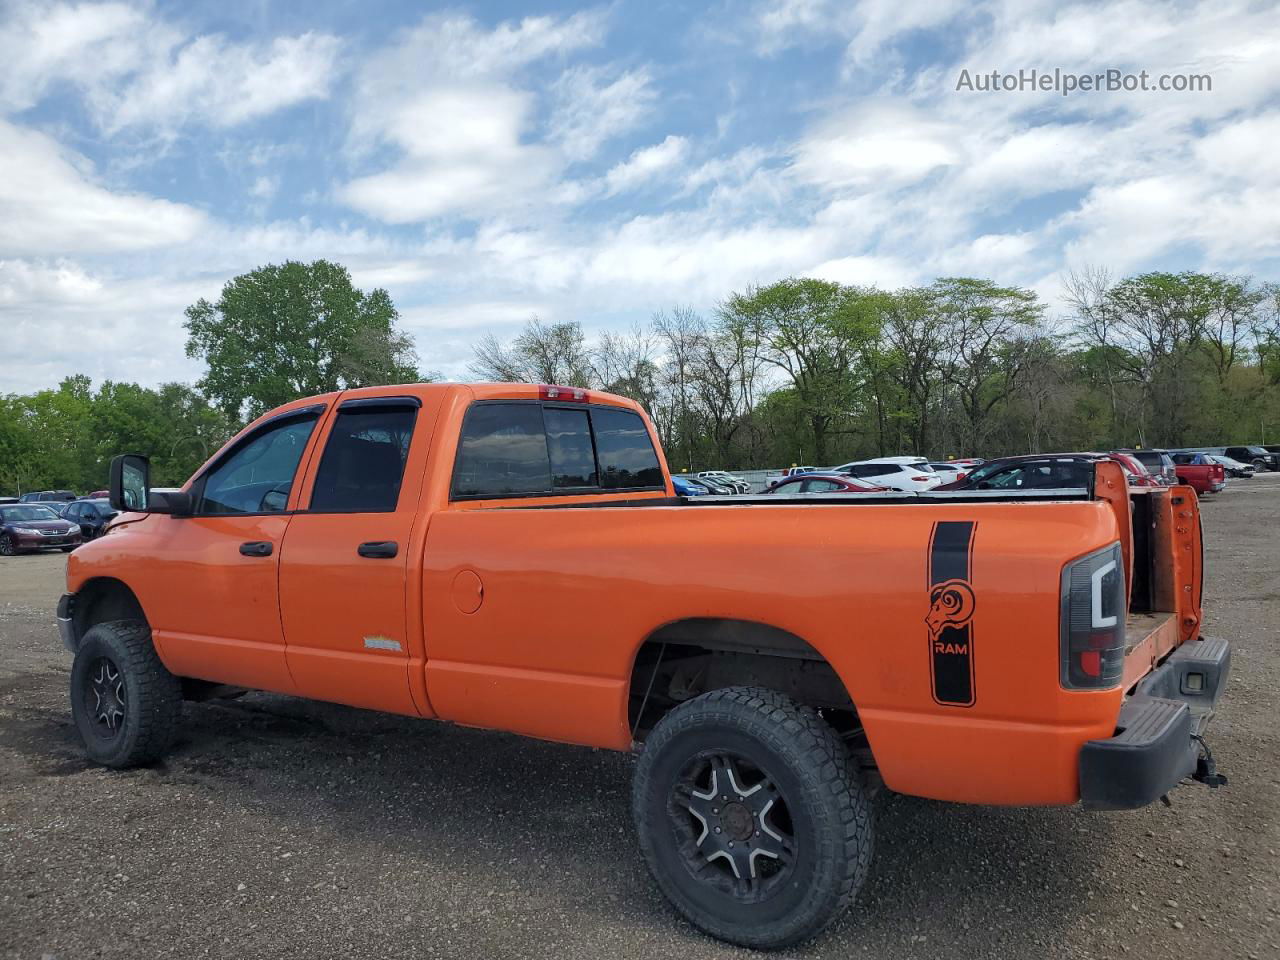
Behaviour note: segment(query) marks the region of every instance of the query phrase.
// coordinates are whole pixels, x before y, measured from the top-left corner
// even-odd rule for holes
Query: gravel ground
[[[0,558],[0,948],[5,957],[456,957],[479,960],[513,957],[724,957],[746,954],[694,932],[668,909],[640,862],[628,814],[630,758],[263,694],[188,707],[180,742],[166,762],[147,769],[113,773],[86,764],[70,721],[66,692],[69,662],[51,622],[65,557]],[[1204,506],[1209,577],[1206,594],[1209,631],[1234,643],[1234,677],[1209,739],[1231,786],[1215,793],[1197,785],[1175,791],[1172,810],[1158,805],[1133,813],[1087,814],[1079,809],[1006,809],[961,807],[890,795],[878,800],[877,865],[855,906],[828,934],[792,955],[811,957],[1280,957],[1280,757],[1276,748],[1280,677],[1280,474],[1236,482]]]

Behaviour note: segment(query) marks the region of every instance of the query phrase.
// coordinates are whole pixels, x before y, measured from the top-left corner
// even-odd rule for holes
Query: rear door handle
[[[360,544],[357,551],[360,556],[368,558],[393,558],[397,556],[398,550],[398,543],[394,541],[371,541]]]
[[[273,551],[273,543],[265,541],[243,542],[239,548],[239,552],[243,555],[248,556],[263,557],[270,556]]]

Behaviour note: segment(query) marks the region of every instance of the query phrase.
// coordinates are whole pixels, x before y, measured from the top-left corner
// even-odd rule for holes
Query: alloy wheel
[[[766,773],[743,758],[725,753],[712,753],[695,757],[681,772],[670,793],[668,812],[677,836],[682,859],[694,878],[742,902],[757,902],[769,896],[788,877],[796,861],[797,846],[787,805],[775,782]]]
[[[90,667],[85,694],[85,705],[99,735],[106,739],[111,739],[118,735],[124,724],[127,695],[124,679],[115,663],[107,657],[99,657]]]

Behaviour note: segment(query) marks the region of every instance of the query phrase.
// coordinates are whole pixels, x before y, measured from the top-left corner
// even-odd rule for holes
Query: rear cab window
[[[554,496],[570,494],[595,494],[631,490],[666,490],[662,468],[644,420],[632,410],[604,405],[561,405],[512,400],[474,402],[464,418],[453,475],[451,498],[455,500]]]

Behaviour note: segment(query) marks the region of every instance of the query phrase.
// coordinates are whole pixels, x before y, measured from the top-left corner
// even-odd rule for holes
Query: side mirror
[[[120,511],[130,511],[147,512],[149,508],[148,504],[149,478],[149,459],[139,455],[119,455],[112,459],[110,468],[109,501],[113,509]]]
[[[119,455],[112,459],[110,471],[109,498],[112,509],[118,512],[144,512],[182,516],[191,513],[191,496],[184,492],[151,492],[149,459],[139,455]]]

